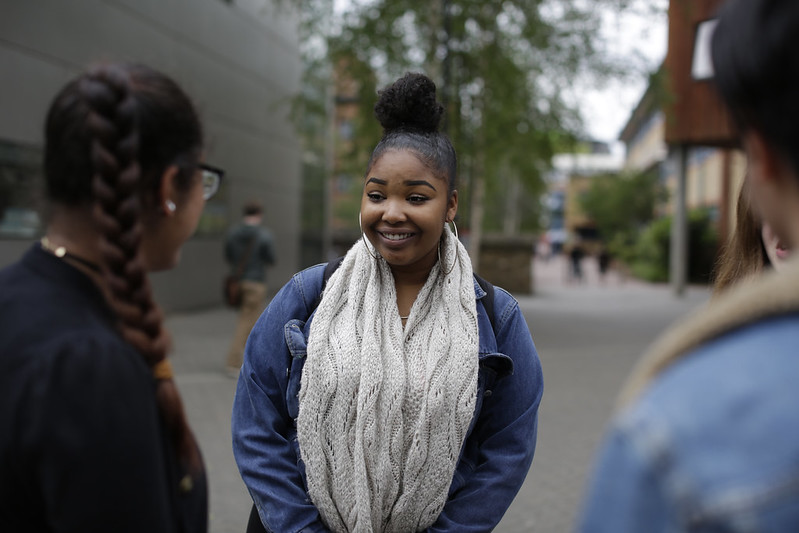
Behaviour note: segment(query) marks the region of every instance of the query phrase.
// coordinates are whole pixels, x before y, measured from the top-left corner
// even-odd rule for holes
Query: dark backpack
[[[482,300],[483,305],[490,322],[493,331],[496,331],[494,311],[494,294],[495,290],[493,285],[489,282],[475,273],[473,274],[475,279],[486,294]],[[321,295],[329,279],[341,264],[344,258],[343,255],[327,263],[324,270],[322,286],[322,290],[315,304],[314,309],[318,304],[321,299]]]

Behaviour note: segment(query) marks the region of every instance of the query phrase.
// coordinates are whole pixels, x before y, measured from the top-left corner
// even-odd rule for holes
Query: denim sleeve
[[[512,357],[514,373],[498,381],[484,401],[477,423],[469,439],[477,439],[479,452],[473,470],[462,488],[452,495],[434,525],[428,529],[429,533],[457,532],[461,533],[490,531],[497,525],[521,487],[532,462],[536,444],[538,409],[543,391],[543,382],[541,364],[526,322],[515,300],[498,289],[494,308],[504,312],[497,314],[497,351]]]
[[[308,314],[307,297],[303,292],[302,278],[298,275],[282,288],[259,319],[252,331],[248,340],[233,405],[232,416],[233,452],[242,477],[253,499],[262,522],[267,531],[313,533],[329,531],[321,521],[318,511],[307,496],[297,457],[290,439],[296,438],[293,433],[293,421],[288,413],[286,403],[287,373],[291,360],[284,336],[284,325],[292,319],[300,317],[305,320]]]
[[[639,533],[643,531],[654,533],[683,530],[674,521],[674,514],[666,497],[656,468],[643,455],[627,431],[617,423],[610,428],[600,449],[593,476],[589,483],[578,526],[579,533]]]

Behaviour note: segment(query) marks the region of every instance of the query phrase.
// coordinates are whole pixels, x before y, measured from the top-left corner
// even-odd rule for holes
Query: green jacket
[[[265,282],[266,278],[265,268],[275,263],[275,255],[272,234],[267,230],[259,226],[240,224],[229,231],[226,238],[225,247],[225,257],[230,266],[230,271],[233,275],[237,270],[240,262],[244,257],[251,242],[254,242],[244,267],[241,279],[250,281]]]

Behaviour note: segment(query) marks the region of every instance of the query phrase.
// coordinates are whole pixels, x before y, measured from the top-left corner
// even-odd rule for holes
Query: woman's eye
[[[379,201],[383,199],[383,195],[379,193],[373,192],[371,193],[367,193],[367,196],[370,200],[375,201]]]
[[[408,200],[412,203],[421,203],[426,201],[427,200],[427,196],[417,195],[411,195]]]

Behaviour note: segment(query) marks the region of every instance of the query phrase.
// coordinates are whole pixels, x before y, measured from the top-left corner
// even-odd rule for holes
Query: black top
[[[50,532],[207,532],[207,486],[204,477],[187,493],[178,492],[180,473],[173,447],[167,442],[154,397],[155,380],[140,355],[117,334],[112,322],[113,314],[97,287],[80,270],[42,250],[37,243],[20,261],[0,271],[0,522],[2,531]]]

